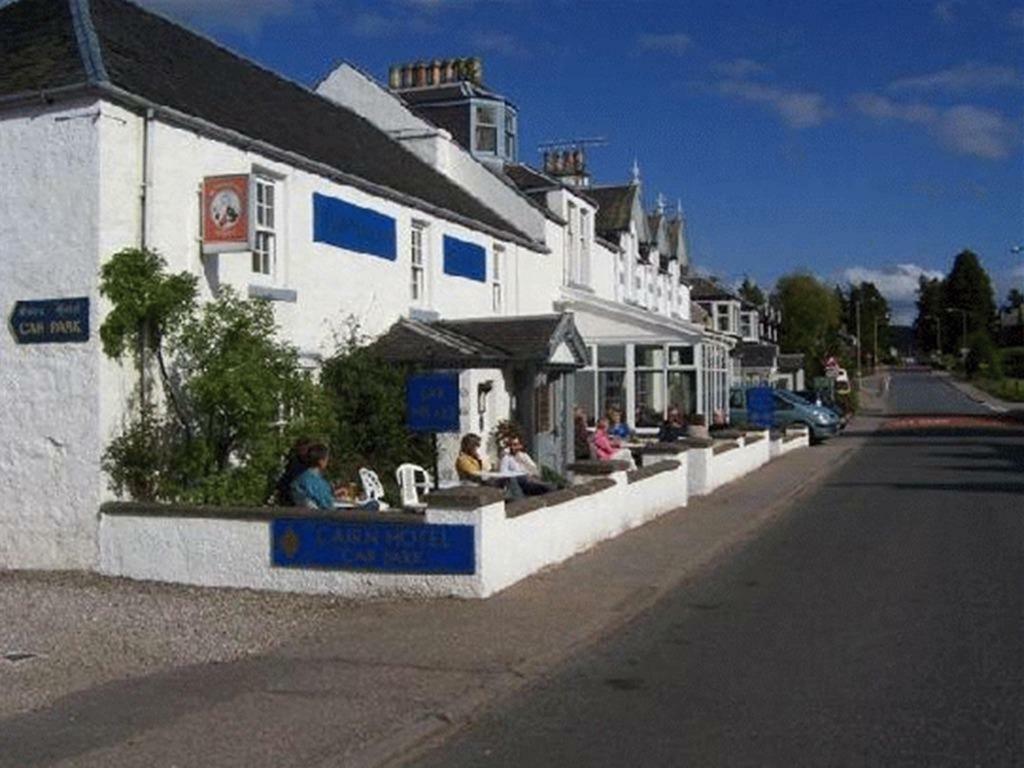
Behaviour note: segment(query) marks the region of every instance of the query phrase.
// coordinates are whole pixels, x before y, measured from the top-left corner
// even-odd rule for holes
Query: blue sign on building
[[[443,270],[445,274],[462,277],[481,282],[486,282],[486,250],[481,246],[446,235],[443,239]]]
[[[315,568],[396,573],[439,574],[475,574],[475,551],[474,528],[470,525],[448,525],[345,521],[322,518],[278,518],[271,522],[271,562],[273,566],[296,568]]]
[[[454,373],[431,373],[410,376],[407,382],[407,426],[411,431],[432,433],[451,432],[458,432],[460,428],[459,389],[458,375]]]
[[[9,321],[16,340],[20,344],[63,343],[80,343],[88,341],[90,332],[89,319],[89,297],[75,297],[74,298],[22,301],[17,301]]]
[[[768,386],[759,386],[747,390],[747,418],[751,424],[762,427],[771,428],[774,422],[774,390]]]
[[[396,219],[372,210],[314,192],[313,199],[313,240],[346,249],[394,261],[397,257]]]

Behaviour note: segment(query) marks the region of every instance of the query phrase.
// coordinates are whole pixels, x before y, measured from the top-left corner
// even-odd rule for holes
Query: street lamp
[[[960,308],[946,308],[945,312],[950,313],[959,312],[962,317],[962,340],[961,355],[962,357],[966,355],[967,345],[966,339],[967,335],[967,311]]]

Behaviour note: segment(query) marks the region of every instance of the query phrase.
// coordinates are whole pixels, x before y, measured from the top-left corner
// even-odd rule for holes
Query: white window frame
[[[571,285],[577,283],[578,263],[577,249],[578,245],[578,236],[577,231],[579,227],[578,209],[575,203],[567,200],[566,227],[566,282]]]
[[[473,102],[473,143],[474,151],[482,154],[493,155],[501,155],[501,144],[504,132],[503,127],[503,111],[499,104],[488,102]],[[479,140],[479,133],[482,129],[493,132],[494,145],[492,149],[483,149]],[[481,112],[490,111],[493,116],[493,122],[481,120]]]
[[[492,302],[492,310],[497,314],[502,314],[505,310],[505,300],[504,281],[506,254],[505,247],[499,244],[493,244],[492,251],[491,284]]]
[[[266,174],[253,173],[253,245],[250,268],[251,274],[273,281],[278,273],[278,249],[280,234],[279,228],[281,205],[281,197],[278,187],[278,180]]]
[[[590,287],[591,277],[590,252],[589,244],[591,227],[591,216],[586,209],[581,207],[579,211],[578,258],[578,272],[577,281],[581,285]]]
[[[409,244],[410,248],[410,302],[412,306],[424,308],[430,306],[430,284],[429,273],[431,261],[430,234],[430,225],[427,221],[412,219],[410,226]]]

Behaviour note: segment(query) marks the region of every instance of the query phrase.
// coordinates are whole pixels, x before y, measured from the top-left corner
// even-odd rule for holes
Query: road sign
[[[826,369],[839,369],[840,366],[837,360],[834,356],[829,356],[825,361],[824,365]]]
[[[458,432],[460,428],[459,388],[458,375],[454,373],[432,373],[411,376],[407,382],[407,426],[411,431],[431,433]]]
[[[16,302],[10,318],[10,323],[13,333],[18,344],[66,343],[78,343],[87,342],[89,338],[89,297],[75,297],[74,298],[20,301]]]

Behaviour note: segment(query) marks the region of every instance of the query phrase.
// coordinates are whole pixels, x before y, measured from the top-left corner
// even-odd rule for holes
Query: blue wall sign
[[[458,374],[452,373],[430,373],[410,376],[407,381],[406,396],[407,426],[411,431],[435,433],[444,432],[458,432],[460,428],[460,398]]]
[[[747,390],[747,418],[750,423],[761,427],[772,428],[774,420],[774,390],[768,386],[759,386]]]
[[[475,574],[475,550],[474,527],[469,525],[403,524],[397,523],[345,521],[322,518],[278,518],[271,522],[271,562],[273,566],[296,568],[312,568],[399,573],[442,574]]]
[[[9,321],[17,343],[22,344],[53,343],[80,343],[89,341],[89,297],[73,297],[75,298],[23,301],[17,301]]]
[[[318,242],[395,261],[397,257],[397,240],[395,219],[370,209],[362,207],[314,192],[313,199],[313,241]]]
[[[446,235],[443,239],[443,270],[445,274],[462,277],[481,282],[486,282],[486,250],[481,246]]]

